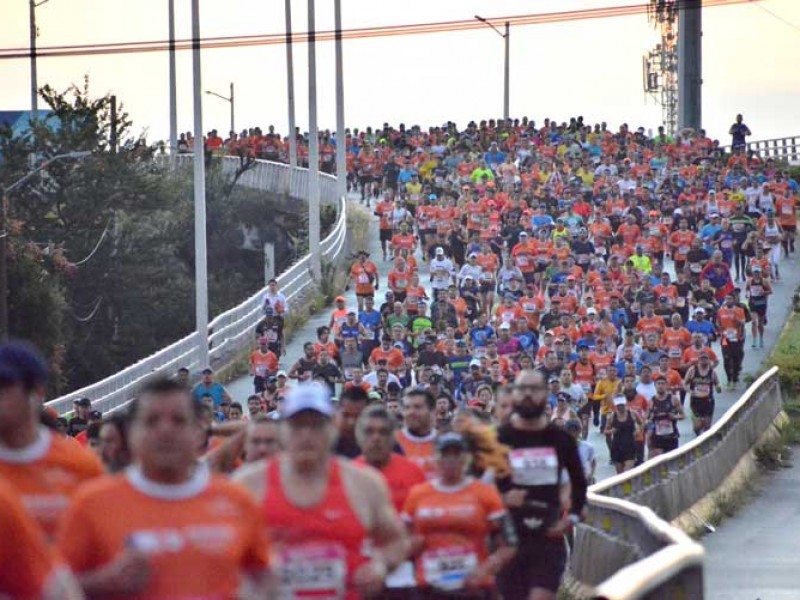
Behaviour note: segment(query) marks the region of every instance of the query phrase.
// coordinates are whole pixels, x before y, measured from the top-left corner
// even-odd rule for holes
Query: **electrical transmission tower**
[[[673,135],[678,127],[678,106],[679,88],[678,65],[678,34],[679,0],[650,0],[648,8],[648,18],[659,30],[661,39],[660,43],[643,57],[643,81],[645,93],[650,95],[662,108],[662,119],[667,135]]]

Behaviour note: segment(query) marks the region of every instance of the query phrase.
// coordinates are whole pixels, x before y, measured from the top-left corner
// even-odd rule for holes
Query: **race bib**
[[[517,259],[517,263],[519,267],[526,267],[530,264],[529,263],[528,257],[524,256],[518,256]]]
[[[679,254],[684,255],[688,254],[689,250],[690,252],[690,247],[686,246],[679,246],[678,251]]]
[[[668,351],[668,356],[671,358],[677,359],[681,358],[682,354],[681,349],[678,347],[671,347]]]
[[[466,577],[475,570],[478,564],[477,554],[469,546],[457,546],[425,551],[421,557],[422,569],[425,580],[433,587],[443,590],[454,590],[462,588]]]
[[[721,241],[721,247],[724,249],[731,249],[733,245],[732,241],[730,239],[726,239]]]
[[[796,214],[795,213],[794,208],[790,206],[783,206],[781,211],[783,215],[787,215],[787,216]]]
[[[694,263],[690,264],[690,271],[694,273],[699,273],[702,271],[702,267],[703,266],[698,263]]]
[[[727,340],[734,342],[738,341],[738,333],[736,329],[729,329],[725,330],[724,334]]]
[[[676,300],[676,307],[680,308],[684,307],[686,303],[686,299],[683,297],[678,297]]]
[[[551,447],[539,447],[535,448],[522,448],[511,450],[510,455],[510,464],[512,471],[512,480],[515,485],[526,486],[556,485],[558,481],[558,461],[555,449]]]
[[[711,388],[709,384],[702,383],[704,384],[695,384],[694,389],[695,395],[700,396],[707,396],[711,393]]]
[[[360,284],[369,284],[370,280],[368,274],[364,273],[362,273],[358,275],[357,282]]]
[[[674,435],[674,429],[672,421],[668,419],[660,419],[655,422],[655,434],[658,436],[670,436]]]
[[[333,543],[310,543],[297,546],[290,546],[282,549],[279,559],[278,570],[280,581],[280,600],[303,600],[308,599],[337,600],[343,597],[345,591],[347,570],[345,549],[340,545]]]
[[[267,373],[267,369],[266,366],[262,365],[257,365],[255,371],[256,376],[261,377],[265,377]]]

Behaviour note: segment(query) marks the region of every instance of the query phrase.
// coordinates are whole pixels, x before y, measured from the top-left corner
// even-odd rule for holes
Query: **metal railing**
[[[792,164],[796,164],[800,163],[800,136],[788,137],[754,141],[746,143],[746,147],[748,151],[752,151],[762,159],[772,158],[777,159],[784,160]],[[724,151],[730,153],[732,149],[731,145],[723,147]]]
[[[93,400],[93,407],[107,414],[127,404],[143,380],[155,373],[172,373],[182,366],[195,371],[207,366],[200,363],[196,331],[172,344],[102,380],[47,402],[46,406],[54,409],[61,415],[72,412],[74,400],[86,396]],[[249,344],[252,338],[254,327],[262,316],[262,300],[266,287],[237,306],[215,317],[209,324],[209,352],[212,363],[219,364]],[[332,175],[320,174],[320,190],[323,203],[334,204],[338,202],[338,217],[333,229],[321,242],[320,250],[324,261],[334,263],[346,255],[347,235],[347,204],[344,198],[336,198],[336,180]],[[289,181],[290,169],[287,165],[260,160],[240,177],[236,184],[278,194],[285,193]],[[316,286],[310,270],[310,256],[306,255],[277,278],[279,288],[286,295],[290,308],[298,305]],[[291,180],[291,197],[304,198],[308,188],[308,170],[298,168]],[[231,172],[237,168],[239,160],[234,157],[223,157],[223,172]],[[192,159],[191,155],[179,157],[178,165]]]
[[[703,549],[669,523],[719,486],[768,429],[783,408],[777,367],[773,367],[752,384],[737,402],[704,434],[673,451],[657,457],[632,470],[593,485],[590,490],[586,521],[577,527],[571,574],[576,581],[595,589],[594,597],[621,600],[683,598],[703,598],[702,568]]]

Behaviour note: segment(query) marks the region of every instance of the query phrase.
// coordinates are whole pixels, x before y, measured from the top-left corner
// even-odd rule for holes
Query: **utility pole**
[[[319,151],[318,140],[316,74],[316,41],[315,18],[315,0],[308,0],[308,49],[309,55],[308,62],[309,84],[309,166],[308,170],[309,184],[308,188],[309,232],[309,247],[312,275],[317,282],[321,282],[320,231],[320,197],[319,174]]]
[[[3,189],[2,196],[2,203],[0,207],[0,342],[6,343],[9,337],[8,318],[8,286],[7,263],[8,231],[7,227],[8,219],[8,205],[7,192]]]
[[[168,0],[168,16],[169,38],[168,54],[169,58],[169,109],[170,121],[169,126],[170,130],[170,155],[174,157],[177,153],[177,113],[176,58],[175,35],[175,9],[174,4],[175,0]]]
[[[702,0],[685,0],[679,3],[678,30],[678,118],[679,128],[689,127],[697,131],[702,127]]]
[[[504,52],[505,56],[504,65],[504,104],[503,108],[504,114],[504,119],[508,120],[510,112],[510,22],[506,21],[503,33],[488,20],[478,15],[474,15],[474,18],[488,26],[504,39]]]
[[[294,170],[297,166],[297,141],[296,137],[294,75],[293,62],[292,16],[291,4],[291,0],[285,0],[285,19],[286,41],[287,78],[288,98],[288,126],[290,171],[289,188],[287,195],[291,189],[291,180]]]
[[[111,129],[109,137],[110,147],[110,152],[116,155],[118,142],[117,137],[117,124],[118,120],[117,109],[117,100],[115,95],[110,96],[110,111]]]
[[[337,183],[337,197],[344,198],[347,192],[346,154],[347,150],[345,136],[345,118],[343,72],[343,51],[342,28],[341,0],[334,0],[335,10],[335,54],[336,76],[336,100],[337,104],[336,111],[337,128],[336,133],[336,161]]]
[[[510,115],[510,24],[507,20],[505,23],[505,32],[504,36],[505,48],[504,75],[504,119],[508,120]]]
[[[200,19],[199,6],[200,0],[192,0],[192,35],[193,83],[194,133],[194,204],[195,220],[194,227],[195,255],[196,329],[198,336],[198,360],[200,368],[209,367],[208,328],[208,295],[207,272],[205,173],[205,153],[202,120]]]
[[[232,81],[230,84],[230,134],[236,134],[235,123],[235,105],[234,88],[234,84]]]
[[[37,4],[36,0],[29,0],[30,56],[31,114],[31,120],[38,120],[38,90],[37,67],[37,52],[36,45],[37,31],[35,11]],[[43,4],[49,0],[43,0],[38,4]]]

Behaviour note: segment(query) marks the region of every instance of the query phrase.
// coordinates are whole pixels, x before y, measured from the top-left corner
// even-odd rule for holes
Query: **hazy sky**
[[[511,114],[526,115],[540,123],[545,116],[561,121],[580,113],[589,122],[605,120],[615,127],[624,120],[632,126],[656,127],[661,121],[661,109],[642,92],[642,55],[658,41],[657,30],[642,16],[518,27],[511,33]],[[345,41],[346,124],[351,127],[397,123],[430,125],[452,120],[463,125],[469,120],[502,114],[503,44],[499,36],[487,28],[467,32]],[[710,135],[728,141],[727,130],[736,112],[742,112],[756,139],[800,134],[800,32],[753,4],[705,9],[703,19],[703,123]],[[88,74],[93,94],[114,93],[123,101],[137,129],[147,128],[149,140],[168,136],[168,65],[166,53],[39,59],[39,83],[62,88]],[[37,9],[40,46],[121,41],[162,40],[167,38],[167,0],[52,0]],[[274,124],[285,133],[287,120],[285,53],[283,45],[209,50],[203,53],[203,88],[227,94],[229,82],[235,81],[237,127]],[[642,3],[646,0],[342,0],[344,28],[415,23],[548,12]],[[202,36],[279,33],[284,29],[283,0],[201,0]],[[0,61],[0,110],[29,108],[29,60]],[[335,127],[335,97],[333,42],[318,44],[318,100],[320,128]],[[0,23],[0,48],[28,46],[28,0],[1,0],[3,17]],[[191,52],[178,53],[179,131],[192,128]],[[307,47],[295,46],[295,69],[298,126],[307,129]],[[229,106],[224,101],[204,95],[204,127],[228,130]],[[800,0],[763,0],[760,5],[800,27]],[[190,0],[176,0],[179,39],[190,37]],[[333,0],[317,0],[317,29],[333,29]],[[306,0],[292,0],[295,31],[307,30]]]

